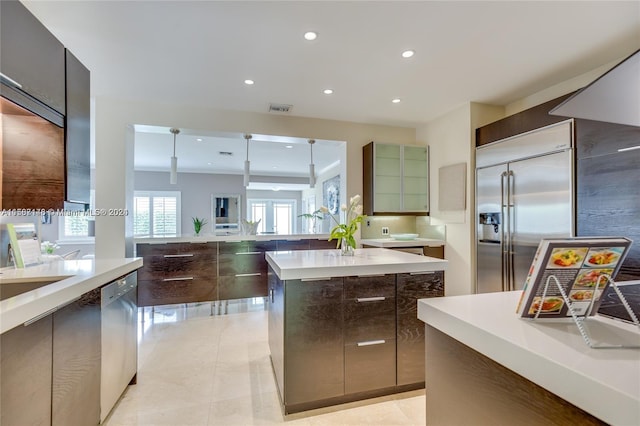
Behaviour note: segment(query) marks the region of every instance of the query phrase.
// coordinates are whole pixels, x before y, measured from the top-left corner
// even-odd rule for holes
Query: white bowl
[[[396,240],[413,240],[417,238],[419,234],[412,234],[406,233],[408,234],[391,234],[390,237]]]

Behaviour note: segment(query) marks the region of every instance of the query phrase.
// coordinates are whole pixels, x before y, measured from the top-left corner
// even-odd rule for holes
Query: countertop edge
[[[445,311],[431,305],[429,299],[420,299],[418,303],[418,319],[435,328],[520,375],[546,389],[585,411],[610,424],[640,424],[640,398],[601,382],[581,371],[574,370],[568,365],[557,362],[486,330],[481,327],[456,317]],[[621,326],[614,320],[602,319],[613,326]],[[569,381],[554,380],[554,377],[570,377]],[[589,392],[575,392],[576,389],[589,389]],[[517,317],[514,309],[514,320],[524,321]]]
[[[75,275],[66,274],[60,275],[61,280],[37,289],[0,301],[0,335],[40,315],[58,307],[63,306],[81,295],[142,267],[142,258],[128,258],[126,259],[92,260],[72,261],[63,261],[70,264],[72,269],[73,264],[79,262],[91,262],[92,270],[88,271],[79,270]],[[99,264],[97,269],[95,261]],[[22,280],[15,283],[26,282]]]

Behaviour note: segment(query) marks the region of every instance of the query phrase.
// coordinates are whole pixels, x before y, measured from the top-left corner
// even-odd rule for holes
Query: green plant
[[[200,234],[200,233],[203,227],[207,224],[207,220],[204,218],[192,217],[193,224],[194,228],[195,235]]]
[[[311,213],[306,213],[298,215],[298,217],[302,217],[304,218],[316,220],[318,219],[323,220],[325,216],[322,212],[322,210],[321,209],[317,209],[317,210]]]
[[[346,223],[342,224],[337,221],[331,214],[330,216],[337,224],[331,229],[328,241],[330,241],[337,238],[337,243],[336,247],[340,249],[343,239],[347,245],[355,249],[356,243],[354,236],[355,233],[358,229],[359,224],[361,224],[366,216],[362,214],[363,206],[358,203],[360,200],[360,195],[355,195],[350,200],[349,207],[343,204],[340,209],[345,212],[345,217]],[[328,208],[324,206],[320,209],[324,214],[328,213]]]

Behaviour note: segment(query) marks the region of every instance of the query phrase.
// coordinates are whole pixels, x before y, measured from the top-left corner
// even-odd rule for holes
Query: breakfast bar
[[[426,416],[428,424],[470,424],[479,425],[502,424],[527,424],[640,425],[640,349],[593,349],[587,346],[570,318],[559,320],[539,320],[521,319],[515,312],[521,291],[514,291],[419,300],[418,316],[426,325]],[[633,346],[640,346],[640,331],[633,325],[596,315],[584,321],[595,342]]]
[[[444,272],[447,264],[446,260],[380,248],[356,249],[354,256],[342,256],[339,250],[319,250],[267,252],[269,295],[269,343],[272,364],[281,402],[286,414],[424,387],[424,327],[417,317],[417,299],[444,296]]]

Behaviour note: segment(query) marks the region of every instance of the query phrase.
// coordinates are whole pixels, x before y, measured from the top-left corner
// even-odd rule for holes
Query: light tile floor
[[[267,322],[267,313],[260,298],[230,302],[228,314],[210,316],[210,304],[173,305],[155,308],[153,315],[150,308],[140,309],[139,317],[145,319],[139,326],[138,383],[129,387],[104,423],[108,426],[143,425],[229,425],[264,425],[281,424],[319,426],[326,425],[425,425],[425,390],[415,391],[284,416],[281,410],[269,357]]]

